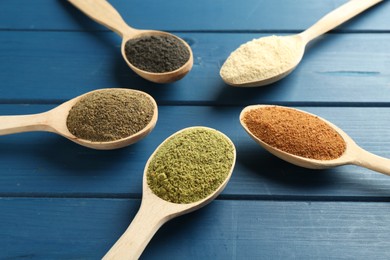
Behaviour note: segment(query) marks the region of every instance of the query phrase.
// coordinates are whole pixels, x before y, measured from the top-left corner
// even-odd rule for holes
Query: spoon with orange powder
[[[321,169],[350,164],[358,165],[390,176],[390,160],[373,154],[360,147],[342,130],[330,122],[320,117],[301,110],[279,106],[269,105],[253,105],[243,109],[240,115],[240,121],[243,127],[246,131],[257,143],[276,156],[291,163],[302,167],[314,169]]]

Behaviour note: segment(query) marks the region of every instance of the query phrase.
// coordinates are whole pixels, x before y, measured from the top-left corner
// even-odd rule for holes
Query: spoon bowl
[[[253,106],[248,106],[243,109],[240,114],[240,122],[247,134],[265,149],[274,155],[292,164],[306,168],[313,169],[324,169],[344,165],[352,164],[364,167],[390,176],[390,160],[373,154],[363,149],[356,144],[353,139],[349,136],[340,128],[328,121],[318,116],[298,109],[288,108],[289,109],[310,115],[318,118],[327,124],[337,132],[342,138],[346,144],[346,148],[343,154],[339,158],[328,160],[318,160],[295,155],[276,148],[266,143],[253,134],[248,128],[244,121],[245,114],[254,109],[269,107],[276,107],[273,105],[251,105]]]
[[[288,66],[284,65],[280,65],[280,68],[273,68],[273,70],[278,72],[269,73],[270,77],[263,77],[260,79],[244,81],[237,82],[233,79],[224,75],[223,70],[223,66],[220,73],[221,77],[226,84],[237,87],[255,87],[268,85],[280,80],[290,74],[298,65],[302,59],[304,54],[306,43],[303,39],[301,35],[297,34],[297,35],[282,36],[278,36],[279,40],[283,42],[288,42],[294,46],[293,52],[294,52],[293,58],[289,59]],[[266,40],[271,37],[264,37],[261,39]],[[282,44],[282,46],[287,46],[287,44]],[[280,56],[278,53],[274,55]],[[223,65],[226,66],[227,62]],[[277,52],[280,50],[275,50]],[[272,42],[269,43],[272,44]]]
[[[181,130],[170,136],[162,143],[161,143],[150,157],[146,164],[143,179],[143,192],[141,205],[139,210],[129,227],[103,258],[104,260],[113,259],[138,259],[153,236],[162,225],[173,218],[196,210],[208,204],[220,194],[226,186],[232,174],[236,158],[236,151],[234,145],[228,137],[214,129],[203,127],[190,127]],[[192,203],[182,204],[170,202],[163,199],[154,194],[147,182],[147,170],[152,159],[160,148],[174,136],[190,129],[206,129],[210,131],[214,131],[224,137],[233,148],[234,156],[230,170],[224,181],[209,195],[203,199]]]
[[[347,21],[372,6],[384,0],[351,0],[326,15],[308,29],[299,34],[288,36],[278,36],[264,37],[256,40],[264,40],[264,45],[254,44],[249,45],[251,42],[242,45],[228,57],[221,69],[220,75],[226,84],[238,87],[255,87],[268,85],[277,81],[289,75],[296,67],[300,62],[304,54],[305,47],[310,41]],[[241,57],[241,52],[254,52],[259,53],[261,50],[260,54],[254,55],[248,55]],[[273,53],[272,63],[269,63],[270,59],[270,53]],[[261,56],[264,60],[264,64],[259,64]],[[269,40],[274,39],[277,37],[278,43]],[[274,46],[273,50],[269,51],[269,46]],[[285,55],[286,51],[292,55]],[[231,76],[229,72],[234,73]],[[287,46],[295,46],[292,48]],[[268,73],[260,73],[263,71]]]
[[[190,46],[182,39],[170,33],[156,30],[139,30],[131,27],[124,21],[119,13],[105,0],[67,0],[72,4],[92,19],[120,35],[122,37],[121,52],[124,59],[130,68],[141,77],[147,80],[157,83],[168,83],[176,81],[184,77],[191,69],[193,65],[193,55]],[[127,58],[125,51],[125,45],[130,40],[146,36],[166,36],[174,38],[180,41],[189,51],[189,58],[182,66],[172,71],[158,73],[146,71],[139,68],[132,64]]]
[[[138,32],[135,34],[130,34],[123,38],[121,46],[121,52],[123,57],[130,68],[136,73],[143,78],[156,83],[168,83],[173,82],[179,80],[185,76],[191,69],[193,65],[193,55],[190,47],[185,41],[178,37],[172,34],[166,32],[153,30],[135,30]],[[188,61],[179,68],[175,70],[167,72],[159,73],[151,72],[141,69],[130,63],[126,56],[125,46],[128,40],[144,37],[148,36],[165,36],[172,37],[182,42],[186,47],[189,51],[190,55]]]
[[[130,93],[138,93],[143,95],[149,99],[153,105],[153,115],[150,122],[143,129],[136,133],[127,137],[111,141],[106,141],[102,142],[92,141],[76,137],[69,130],[66,123],[69,112],[71,109],[80,99],[89,94],[106,90],[108,89],[99,89],[84,94],[74,98],[46,112],[28,115],[6,116],[0,116],[0,135],[4,135],[18,133],[34,131],[43,131],[56,133],[80,145],[91,148],[101,150],[107,150],[121,148],[137,142],[149,134],[154,128],[156,124],[158,116],[158,111],[156,102],[151,96],[144,92],[130,89],[119,89]],[[114,88],[109,89],[114,91]]]

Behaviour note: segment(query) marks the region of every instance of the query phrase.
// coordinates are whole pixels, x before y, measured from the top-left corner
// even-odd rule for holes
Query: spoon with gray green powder
[[[210,202],[220,194],[227,184],[234,168],[236,157],[235,146],[229,138],[217,130],[204,127],[191,127],[182,130],[167,138],[155,151],[148,160],[144,170],[143,185],[143,194],[141,206],[133,221],[124,233],[102,259],[138,259],[153,236],[163,224],[173,218],[200,208]]]
[[[105,0],[67,0],[72,4],[92,19],[117,33],[122,37],[121,52],[124,59],[131,69],[140,76],[150,81],[158,83],[167,83],[176,81],[184,77],[191,69],[193,65],[193,55],[190,46],[182,39],[172,34],[166,32],[154,30],[141,30],[130,27],[122,18],[120,14]]]
[[[37,114],[10,116],[0,116],[0,135],[34,131],[41,131],[54,132],[74,142],[87,147],[97,149],[104,150],[121,148],[134,143],[142,139],[152,131],[157,121],[158,115],[158,110],[156,102],[151,96],[144,92],[130,89],[111,88],[92,91],[72,99],[49,111]]]

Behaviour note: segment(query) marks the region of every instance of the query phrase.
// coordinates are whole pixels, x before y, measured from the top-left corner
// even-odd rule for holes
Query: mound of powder
[[[300,46],[295,40],[289,37],[277,36],[269,36],[250,41],[242,45],[231,54],[225,62],[221,69],[220,74],[224,80],[235,84],[239,84],[249,82],[258,81],[270,78],[294,67],[299,55],[301,55]]]
[[[128,40],[125,45],[125,53],[128,61],[139,69],[155,73],[161,73],[173,71],[184,65],[190,59],[190,52],[186,46],[178,39],[173,36],[167,35],[158,35],[156,36],[146,36]]]
[[[130,136],[140,131],[146,127],[152,119],[154,112],[154,106],[150,98],[140,91],[134,91],[127,89],[105,89],[90,93],[81,98],[70,110],[66,122],[68,130],[76,137],[96,142],[103,142],[116,140]]]
[[[262,141],[273,147],[292,154],[303,157],[320,160],[330,160],[338,158],[343,154],[346,148],[346,143],[340,134],[325,122],[316,116],[312,115],[296,110],[284,107],[274,106],[262,107],[250,110],[244,115],[243,120],[249,131]]]
[[[182,204],[192,203],[205,198],[214,192],[227,178],[235,161],[235,155],[234,146],[229,139],[218,132],[210,129],[199,127],[195,127],[187,129],[172,136],[160,146],[149,163],[147,170],[147,182],[154,194],[163,199],[170,202]]]

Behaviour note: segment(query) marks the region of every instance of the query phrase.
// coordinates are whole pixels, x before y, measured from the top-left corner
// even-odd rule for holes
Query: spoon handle
[[[101,24],[105,26],[118,34],[122,37],[125,35],[128,35],[135,30],[126,24],[126,23],[116,9],[106,1],[104,0],[67,0],[72,4],[92,19]]]
[[[166,214],[164,208],[156,204],[150,203],[143,201],[139,210],[132,222],[128,228],[106,254],[103,258],[103,260],[112,260],[117,259],[123,260],[138,259],[153,236],[164,223],[170,219],[168,214]]]
[[[300,34],[301,36],[307,43],[313,39],[329,31],[350,19],[374,5],[384,0],[350,0],[345,4],[330,12],[309,28]]]
[[[24,132],[35,131],[51,131],[51,128],[47,122],[46,113],[42,113],[38,114],[27,115],[9,116],[0,116],[0,135],[4,135]]]
[[[353,162],[353,164],[367,168],[387,175],[390,175],[390,159],[384,158],[371,153],[359,147],[357,147],[356,154],[356,158]]]

